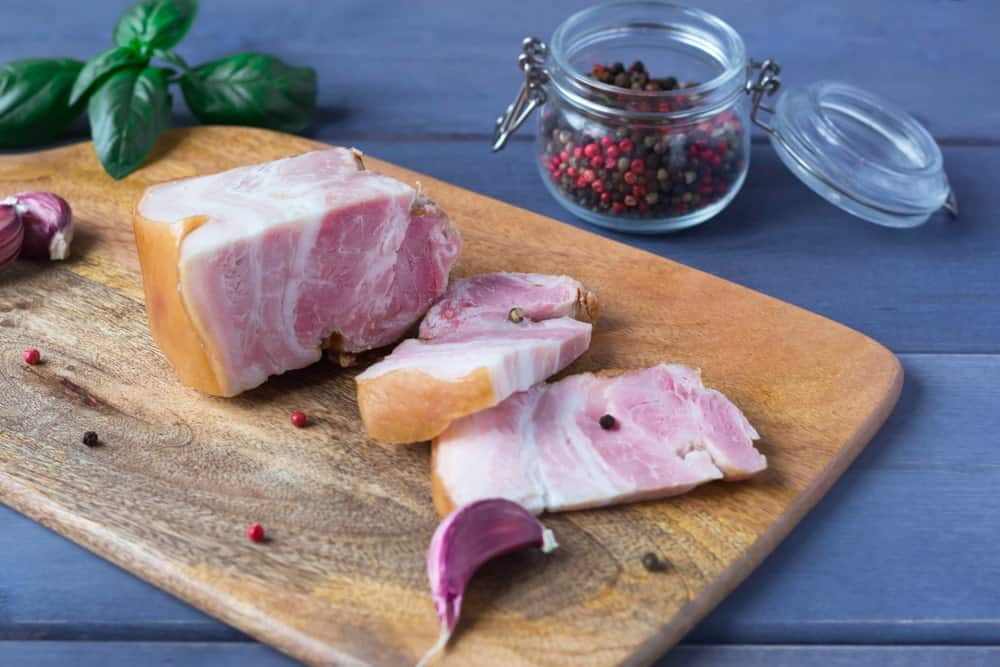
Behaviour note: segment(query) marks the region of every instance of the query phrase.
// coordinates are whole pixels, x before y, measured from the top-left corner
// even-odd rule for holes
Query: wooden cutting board
[[[428,490],[428,447],[384,446],[366,439],[354,399],[353,374],[326,362],[280,377],[236,399],[215,399],[182,387],[148,334],[130,210],[146,185],[321,148],[316,142],[263,130],[203,127],[172,131],[162,140],[148,166],[119,183],[104,175],[89,143],[28,155],[0,157],[0,193],[51,189],[72,202],[78,226],[73,259],[64,263],[17,263],[0,277],[0,500],[193,605],[298,658],[315,665],[412,665],[439,634],[425,573],[425,551],[437,521]],[[646,664],[658,658],[750,572],[821,497],[882,424],[900,394],[902,371],[895,357],[876,342],[829,320],[698,271],[395,166],[368,159],[369,167],[411,183],[419,180],[459,226],[466,244],[456,275],[501,270],[568,273],[597,291],[603,306],[591,349],[570,371],[643,366],[666,360],[701,367],[706,384],[725,391],[763,435],[758,447],[769,458],[770,469],[749,482],[711,484],[676,499],[546,517],[562,546],[550,556],[525,551],[489,564],[476,578],[467,596],[459,631],[442,665],[583,665]],[[667,572],[647,573],[639,561],[650,550],[670,561]],[[248,542],[243,531],[252,521],[264,524],[271,539],[265,545]],[[41,349],[45,363],[29,368],[20,359],[29,345]],[[301,431],[288,423],[292,410],[305,410],[314,422]],[[83,431],[98,431],[105,445],[91,450],[80,443]]]

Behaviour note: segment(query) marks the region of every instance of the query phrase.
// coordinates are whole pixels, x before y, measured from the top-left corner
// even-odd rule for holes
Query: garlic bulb
[[[9,205],[0,204],[0,272],[15,261],[21,249],[23,238],[23,223],[15,208]]]
[[[15,208],[23,223],[24,233],[21,256],[26,258],[62,260],[68,257],[73,236],[72,212],[68,203],[61,197],[52,192],[23,192],[6,198],[0,203]]]

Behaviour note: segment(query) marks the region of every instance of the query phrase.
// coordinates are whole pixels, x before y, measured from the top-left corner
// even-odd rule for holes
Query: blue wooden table
[[[699,1],[741,31],[754,57],[779,59],[788,86],[835,77],[881,93],[922,119],[938,140],[963,213],[955,223],[940,217],[913,231],[886,230],[858,221],[824,203],[793,178],[759,137],[753,145],[751,173],[741,194],[717,219],[688,232],[654,239],[606,234],[828,316],[875,337],[899,354],[907,374],[902,399],[886,426],[836,486],[756,573],[659,663],[661,667],[834,665],[1000,665],[1000,222],[1000,91],[1000,5],[992,0],[973,2],[859,0],[820,3]],[[560,19],[584,5],[578,2],[416,1],[394,3],[243,0],[204,0],[199,20],[179,52],[194,63],[241,50],[263,50],[319,70],[321,107],[310,135],[325,141],[359,146],[373,155],[582,227],[550,198],[534,170],[529,133],[522,133],[502,154],[491,156],[487,145],[493,119],[510,100],[520,77],[513,63],[522,36],[548,36]],[[295,664],[0,505],[0,666],[235,665],[261,667]],[[0,60],[61,54],[84,59],[109,45],[111,26],[128,1],[5,0],[0,32]]]

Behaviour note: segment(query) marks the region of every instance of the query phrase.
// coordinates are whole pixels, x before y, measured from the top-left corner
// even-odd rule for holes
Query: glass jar
[[[749,152],[748,110],[745,89],[749,64],[743,40],[727,23],[705,12],[660,2],[627,1],[599,5],[573,15],[557,28],[548,46],[538,40],[526,40],[523,67],[544,67],[546,99],[541,108],[536,142],[538,165],[544,184],[565,207],[580,218],[608,228],[636,232],[653,232],[681,229],[707,220],[727,205],[741,187],[747,173]],[[615,76],[633,81],[637,89],[625,89],[612,83]]]
[[[751,122],[767,131],[782,160],[800,179],[830,202],[871,222],[898,227],[919,225],[940,207],[958,211],[944,173],[939,148],[923,127],[904,112],[863,91],[844,84],[818,82],[805,91],[791,91],[772,110],[763,100],[779,88],[779,67],[771,61],[751,62],[739,33],[722,20],[707,12],[655,0],[624,0],[599,5],[573,14],[558,27],[548,44],[534,37],[524,40],[518,62],[526,78],[515,101],[497,121],[493,149],[498,151],[534,110],[540,108],[535,157],[542,180],[556,199],[575,216],[605,228],[636,233],[652,233],[684,229],[708,220],[724,208],[739,192],[748,171]],[[757,118],[760,112],[777,113],[771,126]]]

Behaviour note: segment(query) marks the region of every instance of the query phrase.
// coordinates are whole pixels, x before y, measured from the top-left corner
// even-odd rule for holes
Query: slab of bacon
[[[403,182],[363,169],[356,151],[334,148],[206,176],[169,182],[148,188],[137,207],[134,224],[152,335],[185,384],[214,395],[231,396],[259,385],[270,376],[309,365],[321,359],[323,347],[351,353],[391,344],[403,336],[447,286],[449,272],[460,252],[460,237],[434,203]]]

